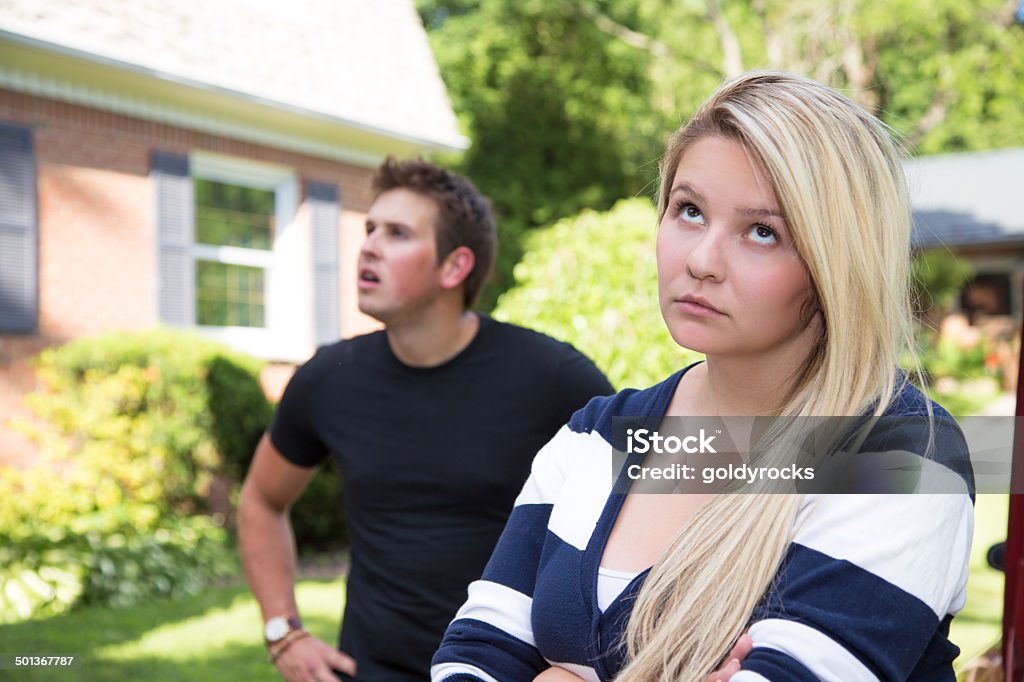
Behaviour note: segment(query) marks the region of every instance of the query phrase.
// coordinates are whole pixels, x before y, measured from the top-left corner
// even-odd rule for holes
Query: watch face
[[[289,632],[289,624],[286,618],[279,616],[269,619],[265,626],[265,636],[267,640],[273,642],[281,639]]]

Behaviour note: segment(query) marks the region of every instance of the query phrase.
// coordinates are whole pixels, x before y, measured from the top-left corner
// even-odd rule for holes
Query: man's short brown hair
[[[467,310],[475,303],[492,267],[497,246],[496,224],[489,200],[466,177],[421,159],[398,160],[389,156],[377,170],[373,180],[373,187],[377,195],[393,189],[406,189],[434,200],[438,208],[435,229],[437,253],[439,263],[459,246],[467,246],[475,255],[475,265],[463,283],[464,303]]]

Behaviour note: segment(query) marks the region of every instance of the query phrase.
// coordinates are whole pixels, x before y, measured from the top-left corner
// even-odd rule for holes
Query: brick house
[[[155,0],[0,0],[0,462],[17,460],[28,446],[3,423],[21,412],[21,399],[35,384],[27,359],[42,349],[84,335],[165,324],[189,328],[271,361],[265,383],[273,395],[294,365],[309,356],[317,344],[369,330],[375,323],[357,311],[354,270],[374,169],[387,154],[404,157],[466,148],[412,0],[291,0],[236,0],[163,2]]]

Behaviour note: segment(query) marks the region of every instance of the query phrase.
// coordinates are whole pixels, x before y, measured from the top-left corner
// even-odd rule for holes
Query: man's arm
[[[275,616],[298,617],[294,593],[296,553],[288,515],[290,506],[300,495],[316,472],[316,468],[296,466],[284,458],[265,433],[258,446],[241,492],[238,511],[238,528],[242,562],[249,585],[261,609],[265,621]],[[284,678],[290,682],[337,682],[331,668],[350,674],[355,674],[355,661],[328,644],[313,637],[292,640],[274,662]]]

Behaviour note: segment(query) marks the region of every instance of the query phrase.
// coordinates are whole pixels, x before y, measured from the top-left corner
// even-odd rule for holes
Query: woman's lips
[[[676,301],[681,310],[686,313],[691,315],[705,317],[714,317],[725,316],[725,314],[713,306],[705,300],[698,297],[689,296],[685,296]]]

